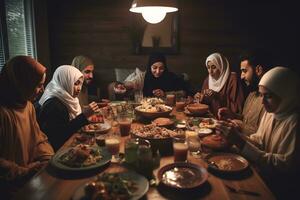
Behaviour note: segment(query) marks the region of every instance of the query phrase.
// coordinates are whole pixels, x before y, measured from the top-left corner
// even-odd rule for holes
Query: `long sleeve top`
[[[68,109],[58,98],[54,97],[49,99],[45,102],[41,108],[39,116],[39,122],[41,128],[49,138],[49,142],[51,143],[55,150],[58,150],[66,141],[71,135],[80,129],[84,125],[88,124],[88,120],[86,118],[83,114],[77,115],[74,119],[70,120]]]
[[[204,103],[208,104],[210,107],[211,112],[216,116],[217,116],[218,109],[222,107],[226,107],[230,109],[232,112],[237,113],[242,113],[243,104],[244,102],[244,98],[243,91],[241,85],[238,81],[238,78],[236,73],[232,72],[229,77],[222,89],[217,93],[211,99],[205,98],[203,99]],[[202,93],[204,89],[209,89],[208,82],[208,78],[206,78],[202,86]]]

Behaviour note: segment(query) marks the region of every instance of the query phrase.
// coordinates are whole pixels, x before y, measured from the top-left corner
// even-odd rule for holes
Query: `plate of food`
[[[226,149],[229,145],[228,141],[227,140],[223,135],[219,134],[211,134],[202,138],[202,145],[205,147],[215,150],[221,150]]]
[[[205,158],[209,164],[209,167],[214,170],[221,172],[229,173],[240,172],[248,168],[249,164],[249,162],[243,157],[237,154],[229,153],[212,153],[214,154],[210,154]]]
[[[203,115],[207,113],[209,109],[209,106],[205,104],[197,103],[192,103],[194,104],[189,104],[186,106],[186,110],[185,112],[191,115],[198,116]]]
[[[74,171],[78,171],[94,169],[102,166],[110,162],[112,156],[111,155],[105,148],[91,147],[93,146],[79,144],[78,146],[66,148],[57,152],[53,157],[50,162],[53,166],[63,170]]]
[[[173,125],[174,125],[174,121],[169,118],[159,117],[152,121],[152,125],[153,124],[157,126],[164,127],[169,127]]]
[[[199,135],[199,136],[203,137],[201,136],[206,136],[212,133],[213,132],[212,129],[206,128],[199,128],[197,131]]]
[[[217,122],[218,121],[212,118],[201,118],[200,120],[199,127],[202,128],[207,128],[212,129],[216,128]]]
[[[169,164],[161,168],[158,172],[158,178],[160,182],[161,183],[169,187],[177,189],[192,189],[198,187],[202,185],[207,181],[208,177],[208,173],[206,169],[202,167],[195,164],[182,162],[177,162],[179,163],[175,163]]]
[[[82,128],[82,131],[85,133],[89,133],[93,134],[95,133],[102,134],[106,133],[111,129],[111,125],[107,122],[106,121],[103,123],[92,123],[87,125]]]
[[[105,172],[97,176],[97,178],[93,181],[88,182],[78,188],[72,196],[72,200],[93,199],[97,199],[110,200],[114,199],[125,200],[137,200],[145,195],[149,188],[149,184],[147,179],[140,175],[132,171],[125,171],[127,172],[113,173],[109,173]]]
[[[142,105],[135,107],[135,109],[136,113],[146,118],[153,119],[160,117],[168,117],[172,111],[172,107],[168,106],[164,104],[148,105],[142,104]]]
[[[83,134],[78,134],[80,135],[76,135],[73,139],[72,144],[71,142],[71,146],[77,146],[78,144],[82,144],[92,146],[95,144],[95,139],[93,135]]]

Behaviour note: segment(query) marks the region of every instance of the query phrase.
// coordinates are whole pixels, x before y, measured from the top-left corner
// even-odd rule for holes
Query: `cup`
[[[138,172],[145,176],[148,180],[151,180],[153,177],[153,162],[152,151],[151,146],[149,141],[144,139],[139,139],[139,143],[137,153],[137,157],[138,163],[137,168],[138,166]]]
[[[186,104],[186,99],[184,97],[180,97],[176,99],[176,101],[175,106],[177,111],[180,112],[184,111],[184,108]]]
[[[137,165],[137,158],[138,158],[137,154],[139,143],[139,139],[137,138],[128,138],[125,142],[125,162],[134,167]]]
[[[187,161],[187,158],[188,146],[184,137],[180,137],[180,138],[175,137],[174,139],[173,137],[173,144],[174,158],[174,162],[183,162]]]
[[[166,97],[166,104],[169,106],[174,106],[175,102],[175,94],[167,94]]]
[[[199,157],[201,154],[201,145],[200,138],[198,137],[188,137],[187,140],[188,149],[191,155],[194,156]]]
[[[131,129],[132,119],[130,116],[124,114],[120,114],[117,119],[119,126],[121,136],[128,136]]]
[[[119,159],[120,143],[120,138],[118,136],[114,135],[111,135],[105,138],[105,145],[107,149],[112,155],[112,162],[120,162],[118,161]]]

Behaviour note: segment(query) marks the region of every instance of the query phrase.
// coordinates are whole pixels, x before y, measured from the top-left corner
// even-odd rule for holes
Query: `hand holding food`
[[[100,111],[100,110],[97,103],[93,102],[91,103],[87,106],[85,106],[83,110],[83,114],[88,118],[94,114],[97,113],[101,112]]]

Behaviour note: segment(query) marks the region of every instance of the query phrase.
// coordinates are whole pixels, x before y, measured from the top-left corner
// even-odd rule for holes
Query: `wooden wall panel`
[[[287,4],[246,1],[193,0],[179,0],[179,14],[180,54],[167,56],[168,67],[176,73],[188,73],[194,86],[200,86],[207,74],[204,63],[207,56],[212,53],[219,51],[227,56],[234,70],[238,70],[238,64],[237,55],[244,49],[248,47],[265,46],[272,50],[278,51],[284,58],[288,58],[296,47],[291,41],[298,37],[294,30],[287,33],[287,29],[297,29],[287,23],[296,22],[295,15]],[[131,0],[50,0],[48,4],[48,13],[50,56],[51,68],[54,69],[63,64],[69,64],[74,56],[81,54],[91,57],[96,64],[95,76],[97,84],[101,86],[105,96],[105,89],[107,84],[114,79],[114,68],[133,68],[138,67],[145,68],[147,61],[147,55],[137,55],[133,54],[130,37],[126,29],[130,24],[133,16],[129,11]],[[289,52],[281,53],[281,49],[290,48]],[[275,13],[281,12],[280,16]]]

